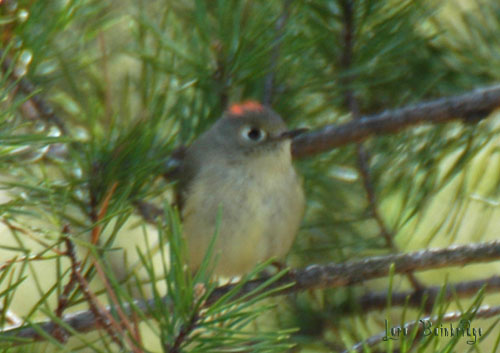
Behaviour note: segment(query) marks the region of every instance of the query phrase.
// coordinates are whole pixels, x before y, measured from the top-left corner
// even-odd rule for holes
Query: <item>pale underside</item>
[[[281,259],[290,249],[302,219],[304,207],[304,197],[300,181],[291,163],[290,150],[290,141],[285,141],[280,148],[272,153],[264,154],[248,159],[246,164],[230,164],[226,161],[212,161],[206,164],[194,178],[188,190],[182,214],[184,231],[188,244],[189,265],[192,270],[196,270],[201,264],[216,229],[217,214],[219,213],[219,227],[212,257],[215,261],[215,275],[229,277],[247,273],[258,263],[271,258]]]

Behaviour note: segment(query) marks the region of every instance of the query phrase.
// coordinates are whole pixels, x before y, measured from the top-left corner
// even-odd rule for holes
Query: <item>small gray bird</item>
[[[193,272],[199,267],[215,233],[217,220],[220,213],[220,222],[212,256],[215,276],[230,277],[247,273],[257,264],[271,258],[281,258],[289,251],[303,217],[305,200],[301,181],[292,165],[291,150],[291,139],[305,129],[289,131],[280,116],[269,108],[253,101],[233,105],[209,130],[204,133],[186,150],[181,170],[178,199],[183,221],[183,228],[187,243],[189,267]]]

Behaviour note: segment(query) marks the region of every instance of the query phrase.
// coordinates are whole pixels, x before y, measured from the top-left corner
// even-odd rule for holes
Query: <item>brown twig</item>
[[[55,311],[55,316],[59,319],[61,319],[65,309],[67,308],[70,302],[68,297],[75,287],[78,282],[76,271],[80,265],[77,266],[72,266],[70,278],[68,282],[65,286],[61,294],[59,295],[58,300],[57,307]],[[56,339],[63,343],[67,341],[68,336],[67,332],[60,326],[58,324],[52,334]],[[75,254],[70,241],[69,242],[65,240],[66,246],[66,251],[65,255],[71,259]],[[69,226],[65,225],[62,232],[66,238],[69,233]],[[69,247],[68,244],[71,244]]]
[[[90,311],[94,316],[96,327],[102,327],[119,347],[124,347],[118,336],[117,333],[122,331],[120,325],[118,325],[111,315],[109,311],[101,307],[96,297],[89,288],[88,282],[81,273],[81,264],[77,259],[74,246],[69,237],[65,237],[64,239],[67,249],[67,255],[71,262],[71,267],[72,273],[78,283],[83,295],[89,306]]]
[[[96,296],[90,289],[87,281],[81,273],[81,264],[77,259],[74,247],[69,237],[64,238],[67,248],[67,254],[71,261],[72,270],[72,274],[74,274],[85,299],[89,305],[89,311],[92,315],[95,322],[95,328],[102,327],[118,346],[123,348],[123,344],[120,339],[121,336],[134,353],[144,353],[129,337],[123,330],[122,325],[127,326],[127,320],[118,323],[112,315],[110,310],[103,308],[99,302]],[[120,309],[118,305],[113,306],[115,311]]]
[[[11,221],[6,218],[0,218],[0,222],[7,226],[11,232],[15,233],[17,232],[27,236],[27,237],[43,247],[43,248],[48,249],[52,247],[51,251],[58,255],[63,255],[63,253],[48,243],[44,241],[38,236],[25,229],[11,223]],[[36,260],[37,259],[42,260],[44,259],[40,256],[47,251],[42,251],[37,255],[25,256],[18,258],[17,262],[20,262],[22,258],[28,258],[31,260],[34,256]],[[0,265],[0,271],[2,268],[3,264],[1,267]]]
[[[89,201],[90,211],[89,216],[94,225],[91,232],[91,245],[98,245],[101,233],[102,228],[99,222],[103,219],[107,212],[108,206],[109,208],[109,203],[118,185],[118,182],[114,182],[105,196],[101,206],[98,211],[98,203],[96,193],[90,187],[89,193],[90,203]],[[96,267],[90,266],[84,276],[85,280],[89,280],[95,268]],[[82,262],[83,263],[82,268],[85,268],[89,260],[91,253],[90,248]],[[92,171],[94,174],[97,173],[97,165],[94,165]]]
[[[96,269],[98,275],[101,280],[104,284],[106,289],[106,293],[110,298],[117,315],[120,319],[121,326],[123,326],[125,330],[136,342],[140,342],[140,336],[135,336],[136,332],[133,326],[129,322],[129,315],[126,315],[121,307],[118,299],[113,288],[109,283],[108,279],[99,263],[95,259],[93,264]],[[140,353],[141,349],[131,342],[133,341],[129,341],[129,345],[131,345],[133,352]],[[122,334],[124,333],[122,330]]]
[[[94,224],[91,233],[91,244],[98,245],[101,232],[102,228],[99,223],[103,218],[107,212],[110,200],[116,189],[118,182],[114,182],[105,196],[101,206],[98,211],[98,203],[96,193],[91,187],[89,191],[89,195],[90,203],[89,201],[90,210],[89,215],[90,219]],[[90,249],[86,255],[83,261],[83,267],[85,268],[90,256]],[[94,268],[90,267],[84,277],[88,280]],[[97,172],[97,165],[94,165],[92,171],[95,175]]]
[[[121,335],[126,337],[127,341],[133,352],[140,353],[141,349],[131,340],[127,336],[124,331],[126,331],[130,336],[134,338],[135,342],[140,342],[140,337],[135,335],[136,331],[129,323],[129,318],[124,313],[119,304],[119,302],[114,290],[110,284],[104,271],[98,261],[95,258],[92,262],[93,266],[106,289],[106,292],[111,300],[117,314],[120,319],[121,327],[115,320],[111,318],[112,322],[115,322],[114,326],[119,326]],[[105,196],[96,218],[96,223],[99,223],[106,216],[110,201],[118,185],[118,182],[114,182]],[[95,224],[92,230],[91,240],[91,244],[95,245],[98,244],[102,228],[99,224]],[[89,271],[86,275],[90,275]],[[88,254],[90,254],[90,250]]]
[[[419,271],[478,263],[482,263],[500,260],[500,241],[494,241],[437,249],[428,249],[412,253],[381,256],[338,264],[318,265],[310,266],[304,269],[292,271],[271,285],[265,288],[265,291],[281,288],[280,292],[276,291],[273,295],[281,295],[289,293],[294,293],[310,289],[318,289],[342,287],[361,283],[368,280],[385,277],[389,274],[391,266],[394,266],[394,274],[405,274],[411,271]],[[257,291],[269,278],[265,277],[242,284],[230,284],[216,288],[208,298],[204,305],[208,307],[237,286],[241,286],[240,291],[230,299],[235,300],[244,296],[248,300],[253,298],[247,294],[260,295],[263,290]],[[69,315],[64,318],[65,322],[79,332],[86,332],[97,329],[99,312],[95,313],[86,311]],[[26,327],[2,331],[2,337],[30,338],[36,340],[45,339],[37,331],[30,327]],[[152,299],[148,301],[135,301],[134,305],[145,312],[149,316],[154,309],[156,301]],[[39,324],[39,328],[51,333],[55,325],[51,322]],[[122,305],[125,315],[131,316],[132,309],[130,305]],[[170,305],[169,300],[167,296],[163,300],[164,305]]]
[[[101,221],[104,217],[106,215],[110,200],[116,189],[118,185],[118,182],[114,182],[111,186],[110,190],[106,194],[101,207],[94,221],[97,223]],[[98,244],[101,231],[102,227],[98,224],[95,224],[92,230],[91,241],[92,244],[94,245]]]

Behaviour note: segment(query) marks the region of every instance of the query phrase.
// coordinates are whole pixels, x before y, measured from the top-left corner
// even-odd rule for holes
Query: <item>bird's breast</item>
[[[290,157],[283,159],[278,156],[261,159],[250,160],[245,163],[224,163],[215,161],[201,170],[187,190],[183,213],[183,223],[189,251],[191,269],[196,269],[201,263],[212,238],[216,232],[216,223],[218,226],[213,256],[217,258],[215,273],[230,276],[247,272],[259,262],[272,257],[281,257],[286,254],[291,246],[303,215],[304,199],[301,183],[291,163]]]

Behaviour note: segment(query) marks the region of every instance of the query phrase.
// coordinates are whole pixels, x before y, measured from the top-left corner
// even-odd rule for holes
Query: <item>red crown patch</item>
[[[242,115],[247,112],[261,112],[265,109],[264,108],[259,102],[250,100],[240,103],[236,103],[230,106],[228,110],[228,112],[232,115],[236,117],[238,117]]]

